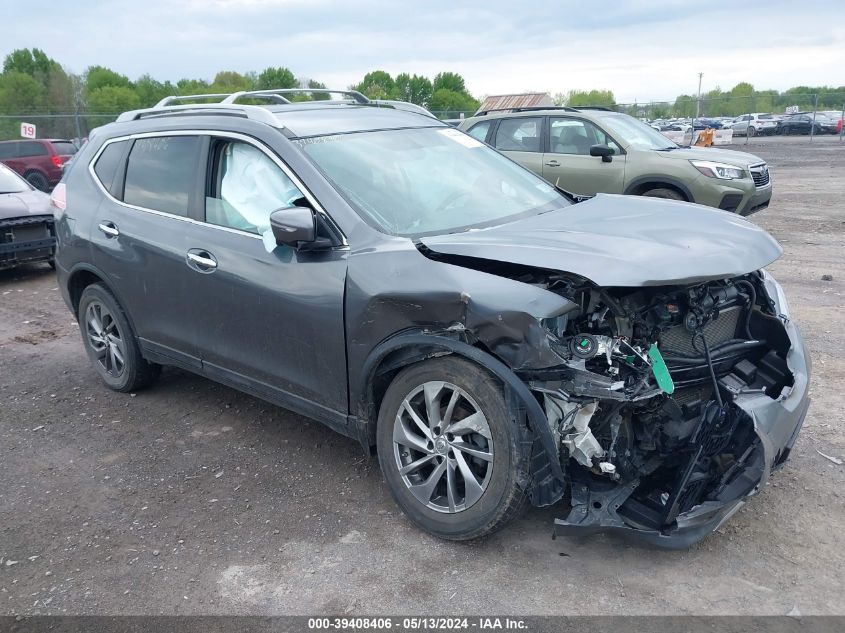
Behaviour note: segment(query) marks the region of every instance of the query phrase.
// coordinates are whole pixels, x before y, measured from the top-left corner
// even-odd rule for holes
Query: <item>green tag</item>
[[[667,394],[672,394],[675,388],[670,373],[662,356],[656,345],[652,344],[648,351],[648,356],[652,362],[652,371],[659,387]]]

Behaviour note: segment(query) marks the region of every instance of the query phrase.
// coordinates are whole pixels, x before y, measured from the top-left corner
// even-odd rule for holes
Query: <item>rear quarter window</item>
[[[73,155],[79,150],[73,143],[69,142],[52,142],[53,147],[56,153],[56,154],[64,156],[67,155]]]
[[[120,141],[111,143],[104,148],[94,165],[94,172],[106,190],[116,197],[120,197],[120,195],[114,191],[115,179],[117,175],[129,141]]]
[[[137,139],[134,143],[129,155],[126,171],[123,199],[127,204],[187,217],[191,194],[195,184],[195,173],[199,159],[200,142],[198,136],[163,136]]]

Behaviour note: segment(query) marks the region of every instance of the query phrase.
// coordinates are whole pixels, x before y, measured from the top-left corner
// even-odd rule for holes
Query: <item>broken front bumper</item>
[[[758,440],[742,470],[716,499],[706,501],[679,515],[673,524],[661,530],[641,529],[620,517],[617,511],[638,485],[638,480],[604,489],[577,481],[572,482],[572,510],[566,519],[555,519],[554,535],[586,535],[594,533],[612,533],[671,549],[684,549],[699,541],[726,521],[766,484],[772,471],[783,464],[789,456],[805,418],[810,404],[809,392],[810,364],[799,332],[788,316],[788,307],[782,290],[772,277],[765,273],[764,280],[769,295],[775,303],[791,345],[785,358],[795,381],[776,400],[759,393],[737,395],[733,402],[752,421]]]

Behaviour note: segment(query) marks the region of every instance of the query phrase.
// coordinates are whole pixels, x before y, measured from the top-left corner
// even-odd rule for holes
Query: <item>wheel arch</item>
[[[82,294],[87,287],[95,283],[100,283],[115,297],[132,329],[133,335],[137,332],[132,316],[127,309],[121,294],[109,281],[107,275],[97,268],[89,264],[79,264],[70,271],[66,284],[68,298],[74,317],[78,318],[79,306]]]
[[[684,196],[687,202],[695,202],[694,198],[690,190],[683,182],[675,178],[662,175],[658,176],[644,176],[631,181],[626,187],[623,193],[627,195],[641,195],[647,191],[658,188],[666,188],[674,190]]]
[[[554,440],[543,409],[526,384],[503,362],[485,350],[454,338],[440,334],[428,334],[421,331],[410,331],[395,335],[387,339],[374,348],[363,365],[358,384],[353,387],[354,400],[352,409],[357,412],[358,439],[370,452],[375,444],[375,434],[379,408],[387,388],[395,375],[405,367],[433,357],[452,354],[460,356],[482,367],[501,381],[512,397],[507,399],[512,406],[522,410],[516,413],[524,412],[530,428],[538,437],[549,458],[553,475],[562,481],[564,477]]]

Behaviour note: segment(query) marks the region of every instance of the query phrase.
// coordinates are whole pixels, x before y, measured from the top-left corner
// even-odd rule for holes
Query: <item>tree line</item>
[[[113,113],[151,106],[164,97],[171,95],[206,94],[278,88],[327,88],[324,84],[314,79],[299,77],[288,67],[269,67],[260,72],[219,71],[212,80],[185,78],[175,82],[158,80],[147,73],[133,80],[105,66],[91,66],[81,74],[68,73],[58,62],[39,49],[18,49],[5,56],[0,77],[0,114],[69,114],[81,109],[90,114]],[[405,100],[436,110],[468,111],[477,108],[479,103],[467,90],[463,77],[454,72],[441,72],[431,79],[422,75],[403,73],[393,77],[385,71],[377,70],[365,75],[361,82],[349,87],[371,98]]]
[[[105,66],[91,66],[80,74],[70,73],[39,48],[14,50],[5,57],[0,75],[0,115],[41,115],[41,129],[47,128],[52,135],[79,136],[79,116],[72,120],[58,116],[82,113],[85,128],[89,128],[107,122],[118,112],[151,106],[164,97],[172,95],[205,94],[276,88],[325,88],[324,84],[312,78],[299,77],[287,66],[269,67],[259,72],[219,71],[212,80],[184,78],[175,82],[158,80],[146,73],[134,80]],[[771,90],[756,90],[752,84],[743,81],[727,91],[715,88],[701,95],[701,101],[694,95],[680,95],[672,102],[627,104],[618,104],[611,90],[574,90],[554,95],[555,104],[573,106],[594,105],[612,107],[634,115],[652,118],[695,115],[698,107],[700,116],[731,116],[758,111],[782,112],[786,107],[796,105],[804,109],[839,109],[845,100],[845,87],[797,86],[782,92]],[[404,73],[393,76],[384,70],[373,70],[349,88],[360,91],[369,98],[403,100],[423,106],[445,118],[471,113],[479,107],[479,100],[470,93],[462,76],[454,72],[441,72],[430,78],[423,75]],[[0,134],[13,137],[17,121],[0,118]],[[303,94],[300,99],[312,98]]]

